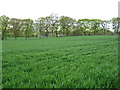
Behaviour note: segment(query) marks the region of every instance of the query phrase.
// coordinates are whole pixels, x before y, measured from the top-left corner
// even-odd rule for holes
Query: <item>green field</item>
[[[117,88],[118,86],[118,80],[117,76],[118,72],[118,50],[118,37],[116,36],[75,36],[71,37],[60,37],[56,38],[52,37],[48,38],[31,38],[27,40],[20,38],[16,40],[13,39],[3,40],[3,59],[2,63],[3,71],[3,88],[114,88],[112,87]]]

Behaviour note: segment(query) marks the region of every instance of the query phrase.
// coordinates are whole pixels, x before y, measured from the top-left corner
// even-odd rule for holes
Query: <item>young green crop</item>
[[[3,75],[3,88],[117,88],[118,86],[117,82],[118,80],[117,76],[118,72],[117,67],[118,69],[117,59],[118,55],[117,50],[118,40],[117,42],[116,36],[77,36],[75,37],[68,37],[48,38],[30,39],[26,40],[22,39],[15,40],[11,39],[3,41],[3,59],[2,63]]]

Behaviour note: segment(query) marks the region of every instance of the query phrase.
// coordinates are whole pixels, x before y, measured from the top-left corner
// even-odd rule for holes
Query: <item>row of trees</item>
[[[46,36],[44,37],[53,36],[57,37],[60,36],[71,36],[88,35],[100,35],[115,34],[119,34],[119,26],[120,18],[114,18],[110,20],[91,19],[82,19],[76,20],[72,18],[66,16],[62,16],[58,17],[58,15],[54,14],[49,15],[51,16],[41,17],[34,21],[30,19],[24,19],[10,18],[4,15],[2,16],[0,16],[0,28],[2,32],[2,40],[7,39],[7,37],[15,37],[16,40],[18,36],[19,37],[25,37],[27,40],[27,38],[35,36],[38,37],[38,36],[41,37]],[[112,25],[113,33],[110,29],[110,25]]]

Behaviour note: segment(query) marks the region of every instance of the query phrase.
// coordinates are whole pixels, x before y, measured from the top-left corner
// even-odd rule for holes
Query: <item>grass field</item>
[[[118,80],[117,76],[118,70],[118,58],[117,60],[118,54],[117,48],[118,44],[117,45],[118,41],[117,36],[75,36],[73,37],[44,38],[36,38],[38,39],[32,38],[27,40],[23,39],[13,40],[15,39],[4,40],[3,43],[3,59],[2,63],[3,71],[3,88],[111,88],[115,87],[114,88],[118,87]]]

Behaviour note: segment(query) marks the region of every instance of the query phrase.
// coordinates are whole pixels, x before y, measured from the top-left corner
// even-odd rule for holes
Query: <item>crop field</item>
[[[117,88],[118,86],[118,37],[116,36],[74,36],[72,37],[60,37],[54,38],[56,37],[44,38],[31,38],[27,40],[23,39],[24,38],[19,38],[15,40],[11,38],[7,40],[3,40],[3,46],[2,69],[3,74],[2,77],[3,88]]]

